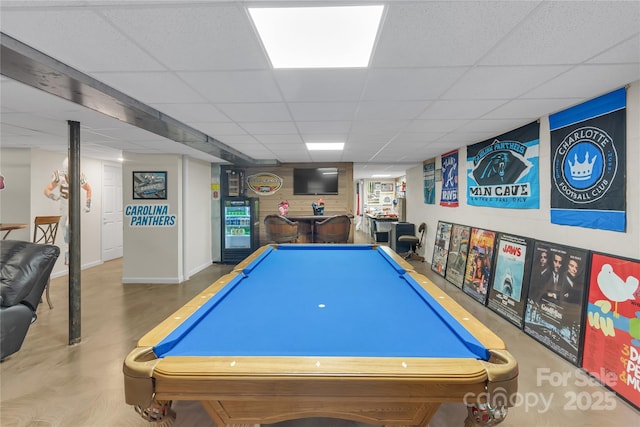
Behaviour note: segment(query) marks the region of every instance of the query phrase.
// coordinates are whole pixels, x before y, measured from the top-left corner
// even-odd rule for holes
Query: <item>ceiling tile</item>
[[[182,72],[177,74],[204,98],[214,103],[239,102],[278,102],[282,100],[279,90],[270,71],[246,71],[238,70],[232,71]]]
[[[351,122],[347,121],[316,121],[312,122],[308,121],[301,122],[297,122],[297,126],[300,132],[304,134],[318,134],[325,133],[346,134],[350,131]]]
[[[297,102],[287,103],[291,114],[296,121],[329,121],[352,120],[357,106],[357,102],[317,102],[309,103]]]
[[[626,65],[612,64],[606,65],[587,65],[576,67],[565,73],[545,83],[530,91],[526,95],[527,98],[539,98],[548,99],[557,97],[566,98],[581,98],[585,100],[619,88],[626,84],[640,79],[640,64],[630,64]]]
[[[556,64],[565,64],[589,60],[593,56],[593,52],[602,52],[637,33],[640,20],[640,1],[550,1],[541,3],[527,19],[517,25],[507,38],[481,60],[480,64],[497,65]]]
[[[535,6],[537,2],[509,2],[449,1],[431,1],[417,2],[406,2],[388,3],[388,10],[372,62],[374,67],[403,67],[450,66],[473,65],[498,42],[506,36]]]
[[[273,121],[271,122],[242,122],[238,124],[250,134],[297,134],[298,131],[293,121]]]
[[[94,77],[103,82],[141,102],[148,104],[171,103],[201,103],[206,100],[202,97],[181,80],[174,74],[169,72],[125,73],[113,72],[115,73],[93,73]]]
[[[187,123],[212,122],[224,122],[230,120],[225,115],[212,105],[207,103],[193,104],[171,103],[172,104],[160,103],[151,103],[150,106],[177,120]]]
[[[81,7],[66,7],[58,10],[50,8],[25,10],[3,10],[1,15],[3,32],[32,47],[44,52],[58,60],[85,73],[112,71],[162,71],[164,67],[110,24],[100,14]]]
[[[111,6],[102,12],[113,24],[159,61],[167,67],[177,71],[194,70],[265,69],[268,63],[243,7],[239,4],[225,3],[188,3],[177,1],[163,4]]]
[[[219,109],[234,121],[239,122],[257,122],[280,121],[290,121],[291,118],[285,105],[281,103],[237,103],[233,104],[216,104],[216,107]]]
[[[383,69],[371,70],[362,98],[364,100],[432,100],[437,98],[462,75],[466,68],[431,68],[409,69]]]
[[[359,103],[356,115],[354,120],[410,120],[418,116],[430,103],[430,101],[395,101],[364,101]]]
[[[532,66],[526,67],[481,67],[473,68],[467,73],[444,95],[442,99],[507,99],[516,98],[526,93],[533,88],[567,71],[571,67],[565,66]]]
[[[334,69],[324,70],[307,69],[305,70],[275,70],[274,74],[285,100],[290,102],[299,101],[305,102],[314,101],[354,101],[359,100],[366,76],[367,71],[363,69],[344,69],[338,70]]]

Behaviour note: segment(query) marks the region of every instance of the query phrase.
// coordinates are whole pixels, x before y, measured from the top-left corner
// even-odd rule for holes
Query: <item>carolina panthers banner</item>
[[[551,133],[551,223],[625,232],[626,227],[626,189],[625,185],[626,159],[626,89],[623,88],[550,116],[549,120]]]
[[[467,147],[467,169],[468,175],[467,200],[469,205],[498,207],[503,208],[534,209],[539,208],[539,122],[534,122],[494,138]]]
[[[441,155],[442,173],[442,186],[440,204],[441,206],[452,207],[456,207],[459,205],[458,198],[458,150],[457,150]]]
[[[435,204],[435,159],[431,159],[423,161],[423,169],[424,191],[424,204]]]

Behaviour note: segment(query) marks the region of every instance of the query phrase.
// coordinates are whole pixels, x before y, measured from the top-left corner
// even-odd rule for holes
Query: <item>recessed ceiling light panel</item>
[[[344,149],[344,143],[340,142],[332,142],[330,143],[306,143],[307,149],[311,151],[339,151]]]
[[[255,7],[247,8],[274,68],[333,68],[366,67],[369,63],[381,19],[384,6],[380,5],[363,6],[321,7],[293,7],[277,8]]]

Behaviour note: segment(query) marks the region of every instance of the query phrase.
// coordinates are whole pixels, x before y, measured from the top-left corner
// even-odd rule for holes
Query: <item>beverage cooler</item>
[[[259,219],[258,198],[224,198],[222,201],[222,207],[221,211],[222,217],[222,262],[226,264],[235,264],[240,262],[253,252],[259,247]]]

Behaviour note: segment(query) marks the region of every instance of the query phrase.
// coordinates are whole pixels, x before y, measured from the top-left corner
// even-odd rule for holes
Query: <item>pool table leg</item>
[[[502,422],[506,418],[507,412],[507,408],[505,407],[491,408],[485,404],[467,405],[468,414],[465,420],[465,427],[489,427],[494,426]]]

